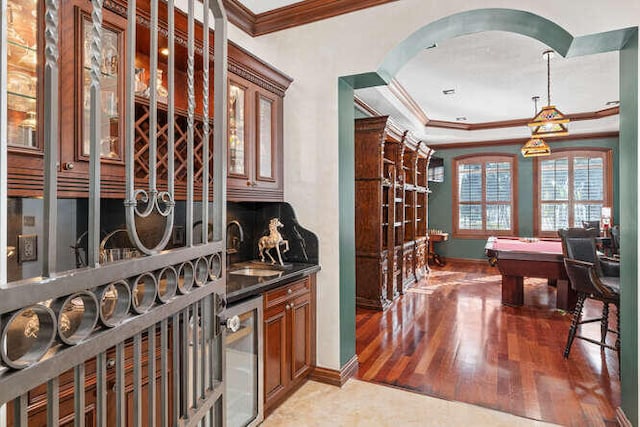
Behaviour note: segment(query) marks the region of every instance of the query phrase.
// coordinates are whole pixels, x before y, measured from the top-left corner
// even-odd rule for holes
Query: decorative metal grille
[[[87,416],[98,425],[141,425],[144,419],[151,425],[222,425],[224,378],[223,332],[218,318],[225,307],[225,257],[224,246],[226,154],[226,89],[227,75],[226,16],[221,0],[207,0],[203,6],[204,26],[208,28],[210,12],[215,19],[213,143],[210,143],[209,91],[209,39],[205,37],[203,53],[202,94],[195,94],[194,51],[195,0],[189,0],[188,15],[190,44],[188,66],[189,107],[186,122],[175,111],[175,1],[150,0],[150,52],[157,52],[159,1],[166,3],[168,26],[168,91],[166,111],[158,112],[158,95],[151,89],[147,106],[136,105],[134,88],[137,10],[135,0],[128,1],[126,106],[125,121],[126,196],[124,204],[129,240],[143,256],[105,263],[100,250],[100,114],[101,104],[102,0],[92,0],[90,55],[90,142],[87,267],[65,272],[56,272],[58,136],[59,117],[57,108],[60,80],[74,76],[59,76],[59,0],[46,0],[44,7],[43,123],[44,141],[44,259],[41,277],[7,283],[6,273],[7,187],[7,0],[0,1],[0,228],[0,404],[7,403],[14,425],[27,426],[33,389],[46,385],[46,425],[59,426],[62,398],[72,389],[76,426],[84,426]],[[167,250],[174,225],[176,192],[175,175],[186,181],[186,246]],[[164,220],[161,240],[152,247],[146,246],[137,229],[139,219],[158,214]],[[202,244],[193,244],[194,207],[200,199],[202,224],[211,224],[212,232],[202,226]],[[158,70],[157,55],[151,55],[150,81],[155,83]],[[202,121],[195,122],[195,98],[204,102]],[[149,115],[147,128],[136,126],[137,110]],[[24,349],[13,345],[16,332],[26,337]],[[194,181],[199,181],[200,196],[195,195]],[[165,129],[180,129],[180,138]],[[144,149],[137,143],[143,135],[146,140]],[[95,408],[93,415],[87,415],[87,407]],[[132,419],[127,418],[128,408],[132,408]],[[113,403],[116,411],[106,411]],[[210,204],[211,189],[215,196]],[[176,170],[175,158],[181,166]]]

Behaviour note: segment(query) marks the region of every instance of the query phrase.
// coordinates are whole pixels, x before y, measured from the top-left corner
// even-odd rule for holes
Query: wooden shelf
[[[426,274],[427,251],[426,240],[415,242],[415,235],[425,233],[427,219],[417,218],[416,206],[423,210],[427,202],[426,197],[418,196],[421,180],[418,176],[426,176],[425,145],[404,133],[396,139],[396,128],[387,117],[372,117],[355,120],[356,249],[358,253],[368,253],[367,257],[356,255],[356,304],[361,307],[383,310],[419,278]],[[371,184],[382,172],[383,185]],[[373,232],[378,224],[382,226],[382,233]],[[389,188],[383,184],[388,179]]]

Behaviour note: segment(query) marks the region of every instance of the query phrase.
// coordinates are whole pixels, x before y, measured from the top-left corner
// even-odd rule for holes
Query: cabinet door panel
[[[255,159],[255,179],[259,188],[277,189],[279,185],[278,175],[280,166],[277,161],[279,157],[277,139],[278,141],[278,126],[277,113],[279,106],[277,97],[258,91],[256,94],[256,126]]]
[[[287,327],[285,305],[286,304],[282,303],[266,311],[264,317],[264,387],[265,403],[274,398],[285,389],[288,383],[287,354]]]
[[[229,83],[229,103],[228,130],[229,134],[228,139],[228,176],[241,179],[241,183],[250,179],[249,171],[249,167],[250,152],[248,143],[250,138],[249,131],[249,124],[247,121],[249,104],[247,101],[249,89],[231,80]]]
[[[305,375],[311,367],[311,299],[309,294],[298,297],[291,303],[291,332],[292,336],[291,361],[291,378],[294,380]]]

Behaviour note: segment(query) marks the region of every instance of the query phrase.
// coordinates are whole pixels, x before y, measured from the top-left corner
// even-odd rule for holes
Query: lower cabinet
[[[301,385],[311,372],[315,364],[315,274],[294,282],[264,293],[264,379],[265,417]]]
[[[68,371],[59,376],[59,425],[73,427],[76,416],[74,405],[74,378],[73,371]],[[85,380],[84,425],[88,427],[94,426],[100,427],[97,418],[96,395],[96,359],[91,359],[85,363]],[[41,385],[28,392],[28,426],[47,426],[47,394],[46,385]],[[125,344],[125,357],[124,361],[125,375],[125,400],[126,426],[134,425],[133,394],[133,342],[129,339]],[[117,393],[115,387],[115,348],[107,350],[107,426],[113,426],[117,425],[116,414],[116,405]],[[142,406],[142,426],[152,425],[148,415],[148,395],[149,387],[148,366],[149,356],[147,338],[144,334],[141,347],[142,353],[141,361],[142,383],[141,400]],[[159,332],[156,336],[155,366],[156,388],[156,396],[161,395],[160,338]],[[9,404],[7,408],[7,425],[14,425],[13,405]],[[169,327],[169,346],[167,354],[172,355],[171,337],[173,327]],[[170,419],[173,413],[173,398],[168,400]],[[170,371],[168,376],[169,390],[173,387],[173,376]],[[156,419],[160,419],[162,409],[156,404]],[[168,367],[173,366],[169,355]]]

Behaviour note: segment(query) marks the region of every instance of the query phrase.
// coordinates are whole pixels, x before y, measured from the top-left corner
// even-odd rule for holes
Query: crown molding
[[[428,145],[434,150],[459,149],[477,148],[481,147],[496,146],[519,145],[523,145],[529,138],[514,138],[511,139],[479,141],[455,143],[433,144]],[[557,142],[570,140],[572,141],[588,139],[619,137],[619,131],[611,131],[609,132],[597,132],[567,135],[545,139],[546,142],[550,144]]]
[[[237,0],[222,0],[227,13],[228,20],[246,33],[250,35],[254,36],[255,30],[256,15]]]
[[[525,118],[487,122],[473,123],[455,122],[429,119],[426,113],[398,80],[392,79],[388,86],[391,93],[416,119],[426,127],[471,131],[526,126],[533,119]],[[619,106],[617,106],[596,111],[571,114],[565,116],[572,121],[594,120],[619,114]]]
[[[369,105],[356,95],[354,95],[354,102],[355,106],[365,113],[368,114],[373,117],[374,116],[382,116],[382,114]]]
[[[425,125],[427,127],[464,130],[468,131],[494,129],[512,127],[519,127],[526,126],[531,122],[532,118],[523,118],[519,119],[515,119],[499,121],[475,123],[465,123],[445,121],[431,120],[427,121]],[[564,115],[571,121],[595,120],[619,114],[619,106],[591,112],[570,114]]]
[[[389,84],[388,87],[393,96],[402,104],[408,109],[413,116],[417,118],[420,123],[427,123],[430,121],[428,117],[424,111],[420,106],[417,101],[413,98],[399,81],[394,78]]]
[[[222,0],[227,11],[229,21],[254,37],[267,34],[285,29],[310,23],[344,14],[363,9],[399,0],[306,0],[258,14],[253,13],[238,0]]]

